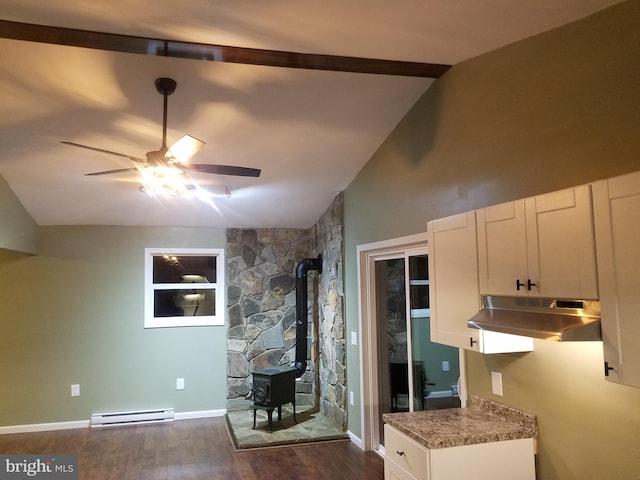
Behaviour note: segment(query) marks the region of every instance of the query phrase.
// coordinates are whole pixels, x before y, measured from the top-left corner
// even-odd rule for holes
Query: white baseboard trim
[[[364,445],[361,439],[354,434],[350,431],[347,431],[348,435],[352,443],[353,443],[362,450],[364,450]]]
[[[79,421],[59,422],[21,425],[5,426],[0,426],[0,434],[26,433],[48,431],[88,428],[90,424],[90,420],[77,420]]]
[[[226,409],[220,409],[218,410],[209,410],[201,411],[183,412],[175,413],[174,416],[175,420],[183,420],[203,418],[208,418],[224,416],[227,412]]]
[[[5,434],[26,433],[74,429],[89,428],[90,424],[90,420],[77,420],[79,421],[58,422],[35,424],[20,425],[4,426],[0,426],[0,435]],[[174,420],[182,420],[202,418],[207,418],[223,416],[226,414],[226,409],[220,409],[218,410],[212,410],[185,412],[175,413]]]

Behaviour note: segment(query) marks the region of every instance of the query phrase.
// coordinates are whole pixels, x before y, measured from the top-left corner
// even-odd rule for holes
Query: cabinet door
[[[530,293],[537,296],[591,299],[598,299],[591,191],[589,184],[525,199],[526,216],[528,281],[535,283]]]
[[[478,222],[479,287],[482,294],[508,295],[528,295],[526,284],[528,276],[525,211],[523,199],[477,210]],[[523,286],[517,289],[516,281],[522,282]]]
[[[594,212],[600,292],[604,355],[605,364],[612,369],[606,371],[608,381],[640,387],[640,351],[637,346],[640,339],[640,296],[637,291],[640,280],[640,172],[630,174],[595,183],[593,187],[594,199]]]
[[[467,327],[467,322],[479,309],[478,275],[476,233],[476,220],[474,211],[428,222],[428,232],[431,325],[431,337],[432,341],[460,348],[478,350],[478,331]]]
[[[590,186],[586,185],[485,208],[478,211],[479,284],[481,293],[499,295],[523,295],[591,299],[597,299],[598,295]]]
[[[384,480],[417,480],[415,477],[404,470],[398,465],[394,462],[387,459],[385,459],[384,466]]]

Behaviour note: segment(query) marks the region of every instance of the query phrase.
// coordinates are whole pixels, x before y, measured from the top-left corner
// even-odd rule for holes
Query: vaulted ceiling
[[[382,0],[368,3],[351,0],[312,2],[250,0],[231,2],[216,0],[75,2],[64,0],[3,0],[0,12],[0,173],[39,225],[99,225],[307,227],[316,221],[339,191],[344,190],[412,105],[446,67],[430,69],[430,64],[450,65],[587,16],[619,0],[457,0]],[[85,173],[133,167],[130,159],[62,144],[69,141],[141,158],[162,145],[163,99],[153,84],[158,76],[176,79],[177,90],[168,97],[167,144],[187,133],[207,143],[190,161],[199,164],[231,165],[262,169],[259,178],[194,173],[192,180],[211,192],[230,192],[208,204],[189,197],[150,197],[140,192],[137,171],[89,177]],[[109,34],[91,44],[93,36],[76,30]],[[146,49],[133,54],[131,44],[142,41]],[[377,59],[411,63],[368,62],[361,59]],[[157,39],[179,42],[170,49]],[[243,47],[237,51],[211,46]],[[41,25],[59,28],[44,32]]]

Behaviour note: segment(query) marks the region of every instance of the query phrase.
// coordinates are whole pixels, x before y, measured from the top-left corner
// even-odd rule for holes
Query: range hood
[[[596,300],[586,300],[564,299],[541,297],[519,297],[487,295],[482,295],[482,309],[468,321],[468,326],[473,328],[554,341],[602,341],[600,322],[600,302]]]

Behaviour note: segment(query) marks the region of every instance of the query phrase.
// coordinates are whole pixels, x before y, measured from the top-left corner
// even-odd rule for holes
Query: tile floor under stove
[[[255,448],[333,440],[349,440],[348,434],[340,430],[325,416],[315,409],[301,410],[299,406],[296,410],[297,424],[293,418],[293,410],[291,405],[283,405],[281,420],[278,421],[277,408],[273,414],[273,432],[269,432],[267,412],[261,410],[257,410],[256,429],[253,428],[254,411],[250,407],[245,410],[229,411],[226,415],[227,427],[237,450]]]

